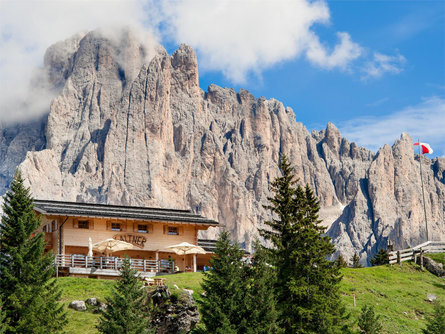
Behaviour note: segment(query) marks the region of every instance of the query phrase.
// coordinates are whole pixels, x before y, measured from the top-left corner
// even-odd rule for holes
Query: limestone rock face
[[[25,123],[9,125],[0,125],[0,194],[4,194],[8,187],[10,181],[14,174],[17,167],[25,158],[28,151],[41,150],[45,145],[45,133],[46,115],[44,119],[31,120]]]
[[[270,215],[263,207],[268,201],[270,183],[279,173],[277,166],[281,154],[288,154],[302,185],[308,183],[320,199],[321,215],[340,253],[349,258],[358,250],[363,261],[389,240],[398,247],[412,245],[426,240],[422,207],[418,161],[413,151],[411,138],[405,134],[394,145],[381,148],[376,154],[341,137],[337,128],[330,122],[324,131],[309,133],[303,125],[296,121],[294,112],[277,100],[253,97],[247,90],[236,91],[210,84],[206,93],[199,88],[197,57],[189,46],[183,45],[170,56],[161,46],[148,48],[127,30],[123,38],[111,39],[98,32],[93,32],[53,46],[48,51],[46,60],[53,83],[62,87],[60,93],[51,103],[45,134],[33,142],[44,144],[20,147],[23,153],[29,151],[20,167],[36,198],[74,201],[181,208],[187,208],[220,222],[248,249],[258,229]],[[430,239],[444,239],[445,160],[422,158],[430,234]],[[9,173],[23,158],[0,161],[0,167]],[[0,148],[12,150],[14,146],[0,143]],[[205,237],[214,237],[218,231],[207,231]]]

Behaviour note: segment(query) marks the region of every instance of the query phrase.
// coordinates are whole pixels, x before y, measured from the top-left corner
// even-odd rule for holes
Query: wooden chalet
[[[209,260],[213,253],[215,241],[209,240],[198,240],[198,231],[218,226],[218,222],[193,213],[188,210],[184,210],[82,203],[41,200],[34,200],[35,211],[41,215],[42,226],[47,244],[47,250],[52,250],[56,255],[56,262],[59,273],[74,276],[84,276],[104,278],[118,275],[118,269],[125,254],[131,258],[132,266],[141,272],[141,276],[152,276],[163,272],[203,270],[205,266],[209,266]],[[133,245],[133,249],[113,253],[111,257],[104,257],[103,253],[93,252],[93,256],[88,256],[89,246],[89,237],[94,244],[110,238],[125,241]],[[177,255],[166,247],[183,242],[201,246],[206,250],[208,254]]]

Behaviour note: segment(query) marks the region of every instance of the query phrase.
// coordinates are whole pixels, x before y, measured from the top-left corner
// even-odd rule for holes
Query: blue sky
[[[249,73],[245,82],[239,83],[224,75],[221,71],[205,69],[200,71],[200,82],[202,89],[206,90],[208,85],[212,83],[236,89],[247,88],[257,97],[275,98],[292,107],[297,117],[309,130],[325,128],[328,121],[337,125],[348,139],[354,140],[375,150],[385,143],[390,144],[404,131],[414,137],[431,143],[435,152],[432,157],[445,154],[445,110],[444,106],[445,90],[445,1],[329,1],[330,24],[314,24],[313,29],[324,43],[332,49],[337,42],[336,31],[346,31],[363,49],[364,56],[351,64],[349,70],[325,69],[312,65],[303,57],[280,61],[258,74]],[[403,57],[404,61],[396,72],[387,72],[378,77],[367,77],[362,71],[362,67],[371,59],[375,51],[386,55]],[[178,45],[171,41],[166,44],[171,53]],[[424,123],[424,117],[432,111],[433,115],[425,121],[435,124]],[[369,137],[364,134],[370,128],[381,131],[369,131]],[[198,60],[201,55],[198,48]]]
[[[383,1],[233,0],[170,0],[48,1],[4,0],[0,5],[0,60],[0,104],[4,110],[12,94],[18,94],[17,86],[24,86],[23,81],[29,79],[30,66],[41,67],[44,52],[48,45],[78,32],[103,26],[124,25],[135,25],[152,32],[160,43],[171,53],[183,42],[193,46],[198,56],[201,88],[205,90],[212,83],[237,90],[244,88],[259,96],[278,99],[295,111],[297,120],[302,122],[308,129],[323,129],[329,121],[334,123],[348,139],[375,150],[386,143],[391,145],[403,131],[430,144],[436,152],[430,157],[445,155],[445,1]]]

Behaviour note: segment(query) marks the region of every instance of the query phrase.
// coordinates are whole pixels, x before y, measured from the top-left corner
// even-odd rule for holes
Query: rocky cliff
[[[270,195],[269,184],[279,173],[277,166],[281,153],[288,154],[301,183],[308,183],[319,197],[322,209],[321,215],[339,251],[349,258],[358,250],[364,262],[368,255],[386,244],[388,238],[399,248],[426,240],[421,198],[418,157],[414,155],[411,137],[404,133],[392,147],[385,145],[376,154],[343,138],[332,123],[325,130],[311,133],[297,120],[293,111],[274,99],[256,98],[246,90],[236,91],[211,84],[205,93],[199,87],[196,55],[190,47],[183,45],[171,55],[158,45],[148,47],[127,30],[118,38],[111,38],[102,33],[93,32],[61,42],[49,48],[45,57],[45,65],[51,82],[61,88],[60,93],[52,102],[47,120],[18,128],[11,136],[6,128],[0,142],[1,153],[12,151],[0,159],[1,187],[5,186],[18,162],[36,198],[120,204],[187,208],[220,222],[248,248],[264,218],[271,218],[263,207]],[[445,239],[444,215],[445,205],[445,159],[422,159],[431,238]],[[217,231],[208,231],[207,237],[213,237]]]

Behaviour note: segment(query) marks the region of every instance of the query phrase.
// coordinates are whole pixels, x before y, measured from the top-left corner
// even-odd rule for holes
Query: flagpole
[[[421,152],[421,148],[420,139],[418,139],[419,147],[419,159],[420,173],[422,192],[423,202],[424,214],[426,230],[426,238],[428,242],[429,240],[428,225],[427,220],[426,207],[425,198],[423,181],[421,163],[422,156]]]

